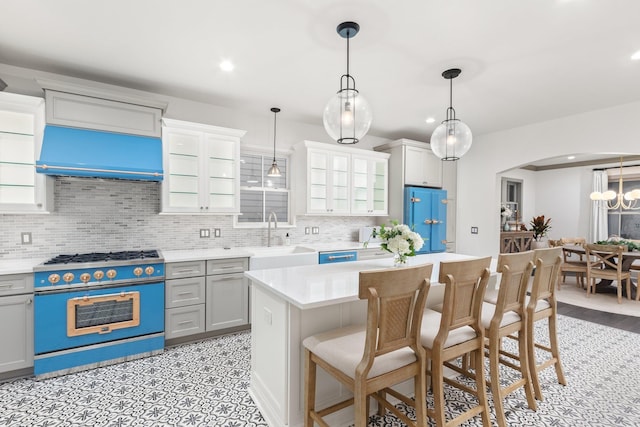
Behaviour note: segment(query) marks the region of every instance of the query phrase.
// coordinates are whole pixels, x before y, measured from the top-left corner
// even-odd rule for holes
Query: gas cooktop
[[[96,262],[102,262],[132,260],[159,259],[160,257],[158,250],[141,250],[139,251],[100,252],[95,252],[83,254],[63,255],[59,255],[43,263],[44,265]]]

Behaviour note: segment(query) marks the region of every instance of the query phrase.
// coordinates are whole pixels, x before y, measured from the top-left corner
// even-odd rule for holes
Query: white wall
[[[540,159],[582,153],[636,154],[640,153],[640,102],[636,102],[550,121],[475,137],[471,150],[458,162],[458,223],[456,240],[458,252],[477,255],[496,255],[499,251],[499,232],[500,178],[498,174]],[[548,175],[552,178],[543,178],[535,185],[540,198],[536,197],[534,210],[550,216],[558,216],[558,228],[569,233],[571,217],[560,219],[566,209],[573,209],[577,203],[573,197],[542,196],[541,187],[554,190],[559,183],[553,182],[553,175]],[[581,201],[576,221],[576,234],[583,234],[581,224],[588,223],[588,206]],[[479,226],[479,233],[475,236],[470,234],[470,226]],[[574,177],[584,188],[586,179]],[[588,197],[588,190],[578,200]]]

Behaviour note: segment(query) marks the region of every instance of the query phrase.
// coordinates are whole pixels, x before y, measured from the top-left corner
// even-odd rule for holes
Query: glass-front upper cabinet
[[[304,141],[295,145],[292,160],[292,164],[296,171],[293,182],[296,196],[296,210],[298,214],[313,215],[355,215],[359,216],[386,215],[388,210],[388,164],[389,154],[360,149],[310,141]]]
[[[0,213],[47,213],[53,206],[53,178],[35,172],[35,162],[39,156],[44,127],[44,100],[40,98],[8,93],[0,92]]]
[[[244,131],[163,118],[163,153],[165,177],[162,184],[162,213],[238,213],[240,209],[239,184],[240,138],[244,135]]]
[[[387,215],[388,175],[388,162],[386,158],[382,159],[374,157],[352,155],[352,189],[353,193],[351,211],[352,214],[375,215]]]

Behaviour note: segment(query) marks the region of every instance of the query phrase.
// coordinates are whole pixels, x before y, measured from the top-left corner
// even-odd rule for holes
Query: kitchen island
[[[392,267],[392,258],[374,260],[251,271],[245,272],[245,276],[251,280],[251,315],[252,333],[250,394],[270,426],[302,426],[304,406],[304,369],[302,340],[310,335],[353,324],[364,324],[366,317],[366,302],[358,299],[358,272]],[[408,265],[433,263],[432,284],[427,301],[427,307],[441,303],[445,287],[437,282],[440,262],[476,258],[471,256],[449,253],[435,253],[415,256],[409,259]],[[349,392],[323,371],[319,369],[317,383],[317,402],[320,407],[342,401]],[[352,407],[334,414],[335,418],[329,418],[331,425],[346,425],[353,417]]]

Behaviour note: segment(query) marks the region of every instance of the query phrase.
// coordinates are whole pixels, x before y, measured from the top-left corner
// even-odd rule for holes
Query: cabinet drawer
[[[15,274],[13,275],[4,275],[0,276],[0,296],[9,295],[32,293],[34,289],[34,280],[32,274]]]
[[[198,277],[179,279],[167,280],[165,287],[165,308],[172,308],[205,303],[205,277],[203,276]]]
[[[381,248],[369,248],[367,249],[357,249],[357,258],[360,262],[360,260],[365,260],[383,258],[389,258],[393,257],[393,254]]]
[[[357,251],[341,251],[337,252],[321,252],[319,255],[319,264],[336,263],[342,262],[357,261]]]
[[[165,340],[190,335],[205,332],[205,304],[199,304],[185,307],[171,308],[165,310]]]
[[[248,258],[233,258],[229,259],[225,259],[207,260],[207,275],[225,274],[241,272],[248,270]]]
[[[205,260],[199,261],[191,261],[172,263],[167,263],[165,270],[165,279],[174,279],[187,277],[204,276],[205,274]]]

